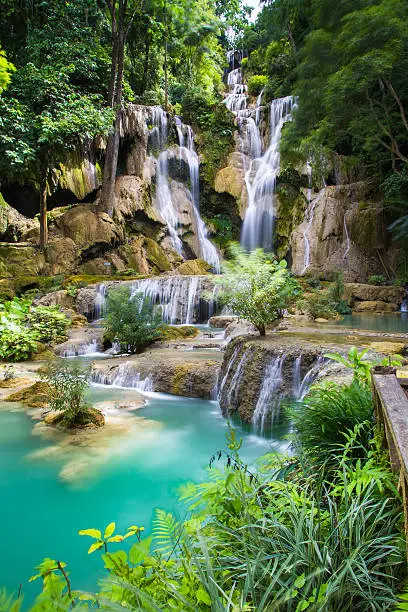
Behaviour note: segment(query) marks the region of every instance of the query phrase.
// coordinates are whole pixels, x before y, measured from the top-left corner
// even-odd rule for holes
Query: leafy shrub
[[[29,359],[31,355],[37,351],[39,342],[45,343],[52,342],[63,342],[66,338],[66,331],[71,321],[56,307],[33,307],[30,300],[19,298],[0,304],[0,359],[18,361]]]
[[[337,313],[333,306],[333,302],[327,291],[320,291],[308,294],[303,299],[298,302],[299,309],[311,319],[323,318],[326,319],[334,319],[339,318]]]
[[[255,75],[250,77],[248,81],[248,91],[249,95],[254,96],[258,96],[262,90],[268,83],[268,77],[263,75]]]
[[[296,280],[288,271],[286,261],[278,261],[261,249],[257,249],[248,254],[239,245],[235,244],[230,247],[231,260],[225,263],[223,267],[223,275],[215,280],[222,288],[217,298],[228,306],[233,313],[250,321],[258,330],[261,335],[265,335],[267,325],[283,316],[284,311],[292,304],[302,290]]]
[[[105,338],[111,342],[118,341],[122,352],[138,353],[153,342],[161,337],[162,317],[160,310],[152,305],[151,300],[140,293],[132,295],[129,287],[122,287],[119,289],[109,292],[106,300],[107,312],[104,323],[105,329]]]
[[[338,385],[331,382],[315,386],[311,392],[304,401],[293,406],[291,412],[295,429],[303,448],[321,457],[335,452],[341,445],[345,443],[347,434],[354,429],[356,425],[367,422],[373,422],[373,403],[370,389],[354,380],[350,385]],[[360,443],[366,446],[371,436],[371,428],[367,427],[362,431]]]
[[[25,322],[32,331],[36,334],[39,341],[46,343],[59,343],[65,341],[67,338],[67,328],[69,327],[70,323],[69,319],[60,311],[58,307],[50,307],[38,306],[30,310],[25,317]]]
[[[345,297],[345,288],[343,280],[343,276],[342,272],[337,272],[333,283],[328,290],[328,294],[332,304],[334,310],[341,315],[349,314],[351,310]]]
[[[67,427],[83,426],[90,422],[100,425],[99,412],[93,409],[92,405],[87,402],[87,396],[89,388],[90,369],[79,362],[61,359],[55,362],[51,362],[42,374],[42,378],[48,385],[50,389],[49,402],[50,409],[61,413],[61,417],[58,422]]]
[[[368,284],[373,285],[381,286],[387,283],[387,279],[382,275],[371,275],[368,279]]]
[[[30,358],[32,354],[36,352],[38,348],[38,342],[36,336],[29,330],[17,326],[13,329],[0,326],[0,357],[2,360],[19,361],[26,360]]]
[[[319,290],[322,288],[322,284],[320,280],[317,278],[311,278],[307,280],[307,284],[313,289]]]

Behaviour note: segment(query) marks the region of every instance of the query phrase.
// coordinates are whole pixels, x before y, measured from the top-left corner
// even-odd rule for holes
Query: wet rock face
[[[305,213],[305,218],[291,233],[290,241],[293,263],[292,268],[295,274],[300,275],[305,272],[307,241],[304,236],[306,232],[310,248],[309,265],[306,270],[308,274],[321,274],[324,278],[334,269],[342,270],[346,280],[353,282],[364,282],[371,274],[384,274],[384,269],[378,253],[384,258],[392,257],[391,242],[381,205],[369,191],[368,184],[362,182],[353,184],[327,187],[317,194],[312,194],[309,211]]]
[[[148,354],[126,358],[119,358],[111,360],[106,360],[94,363],[94,380],[107,384],[117,384],[131,388],[140,388],[144,381],[149,380],[149,388],[155,391],[181,396],[208,399],[212,397],[216,383],[221,362],[214,360],[205,360],[192,357],[176,357],[166,356],[157,352],[153,351]]]
[[[348,298],[360,301],[378,301],[387,302],[400,305],[405,296],[405,289],[397,286],[378,286],[366,284],[352,283],[345,283],[345,290]]]
[[[282,347],[278,342],[272,343],[256,339],[250,339],[240,338],[230,343],[226,349],[218,381],[220,405],[225,417],[236,412],[244,422],[251,422],[260,395],[266,368],[271,361],[284,355],[282,366],[282,384],[279,392],[284,396],[293,396],[295,360],[302,355],[300,367],[302,379],[316,362],[321,354],[319,347],[294,345]]]

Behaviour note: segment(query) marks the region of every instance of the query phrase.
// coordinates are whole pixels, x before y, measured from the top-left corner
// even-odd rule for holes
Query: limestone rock
[[[224,329],[228,327],[232,322],[238,321],[239,318],[237,316],[227,315],[216,315],[218,316],[214,316],[209,319],[209,324],[211,327]]]
[[[377,352],[385,354],[397,354],[402,355],[406,354],[407,348],[408,348],[406,344],[398,342],[391,342],[386,341],[382,342],[374,342],[370,344],[370,348]]]
[[[177,273],[183,275],[202,275],[209,274],[210,266],[208,263],[201,259],[197,259],[195,260],[190,260],[186,261],[180,265],[179,265],[177,269]]]
[[[219,193],[228,193],[236,199],[241,217],[243,218],[247,204],[247,193],[245,181],[245,167],[249,167],[249,159],[246,160],[246,164],[244,167],[244,157],[240,151],[234,151],[229,157],[227,166],[219,170],[216,175],[214,185],[215,191]]]
[[[127,219],[134,217],[136,213],[142,212],[148,219],[156,223],[162,222],[157,212],[152,206],[150,196],[148,185],[140,178],[136,176],[121,176],[116,179],[115,190],[114,215],[115,220],[120,223]]]
[[[343,270],[345,279],[349,281],[364,282],[371,274],[383,274],[384,270],[378,253],[390,248],[390,241],[380,201],[370,193],[368,184],[361,182],[348,185],[330,186],[323,189],[317,194],[313,194],[309,208],[301,224],[294,228],[290,239],[293,263],[292,270],[298,275],[305,273],[305,251],[306,247],[305,232],[308,238],[310,249],[310,260],[306,272],[310,274],[322,274],[326,279],[333,269]]]
[[[35,228],[39,230],[39,220],[27,218],[5,202],[4,199],[0,192],[0,241],[15,242],[19,240],[26,240],[26,234]]]
[[[38,381],[27,387],[25,387],[19,391],[4,398],[5,401],[12,402],[20,402],[30,407],[40,408],[44,408],[48,405],[50,390],[48,383]]]
[[[76,245],[84,249],[97,245],[99,246],[110,247],[123,241],[123,232],[120,227],[116,225],[109,215],[99,210],[93,211],[89,206],[79,205],[70,209],[55,221],[56,228],[66,237],[71,238]]]
[[[391,312],[396,312],[398,309],[398,305],[391,303],[378,300],[376,301],[365,301],[357,302],[354,307],[354,311],[359,313],[364,312],[384,313]]]
[[[59,274],[67,274],[75,271],[77,265],[78,255],[78,250],[74,242],[71,238],[63,238],[55,237],[50,240],[47,246],[46,253],[46,263],[44,267],[44,274],[51,276]]]
[[[405,289],[397,286],[378,286],[366,284],[354,283],[345,283],[345,290],[348,298],[351,299],[365,301],[379,301],[388,302],[400,305],[405,296]]]
[[[60,290],[51,292],[39,298],[34,301],[34,306],[59,306],[68,309],[72,309],[75,304],[75,298],[69,295],[66,290]]]
[[[238,319],[232,321],[225,329],[225,337],[228,342],[240,336],[245,336],[259,334],[259,333],[253,324],[248,321],[244,319]]]
[[[163,248],[153,240],[144,236],[140,236],[119,248],[119,253],[127,263],[127,267],[133,269],[138,273],[143,275],[147,275],[151,273],[156,274],[162,272],[170,271],[172,267]]]
[[[0,243],[0,277],[10,278],[22,276],[33,276],[41,275],[45,265],[45,255],[29,243],[20,243],[14,244],[4,243]]]

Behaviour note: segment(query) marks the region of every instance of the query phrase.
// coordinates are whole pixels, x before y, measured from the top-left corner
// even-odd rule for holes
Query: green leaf
[[[144,561],[150,554],[150,547],[152,539],[151,537],[136,543],[130,548],[129,554],[129,562],[134,565],[136,565]]]
[[[198,602],[201,602],[209,606],[211,606],[211,599],[207,592],[201,587],[197,590],[196,594],[196,598]]]
[[[88,550],[88,554],[90,554],[99,549],[103,546],[103,542],[101,541],[97,541],[92,544]]]
[[[124,536],[118,535],[114,536],[113,536],[107,539],[108,542],[122,542],[124,540]]]
[[[82,536],[87,536],[92,537],[96,539],[102,539],[102,536],[100,531],[96,529],[84,529],[86,530],[81,530],[77,533]]]
[[[294,586],[299,589],[303,588],[303,585],[304,587],[306,581],[304,572],[302,575],[298,576],[296,580],[295,581]]]
[[[115,522],[111,522],[106,528],[104,534],[104,539],[109,538],[114,532],[116,528],[116,526]]]

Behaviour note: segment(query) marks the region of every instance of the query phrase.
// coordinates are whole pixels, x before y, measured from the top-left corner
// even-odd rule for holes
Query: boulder
[[[115,188],[114,213],[114,218],[119,224],[133,217],[138,213],[142,212],[149,220],[155,223],[162,223],[157,211],[152,206],[149,186],[144,180],[136,176],[126,176],[117,177]]]
[[[9,278],[24,276],[29,276],[34,277],[42,274],[45,264],[45,255],[37,248],[28,243],[20,243],[14,244],[4,243],[0,243],[0,277]]]
[[[209,274],[210,266],[208,263],[201,259],[196,259],[194,260],[190,260],[186,261],[177,267],[177,273],[183,275],[202,275]]]
[[[394,354],[405,355],[408,348],[407,344],[399,342],[393,342],[385,341],[383,342],[374,342],[370,344],[370,348],[375,351],[379,353],[386,354]]]
[[[229,323],[225,329],[225,337],[228,342],[240,336],[256,335],[260,334],[253,324],[248,321],[244,319],[237,319]]]
[[[33,384],[23,388],[15,393],[8,396],[3,400],[10,402],[20,402],[30,407],[39,408],[44,408],[48,406],[48,400],[50,393],[50,386],[45,382],[38,381]]]
[[[34,301],[34,306],[59,306],[63,308],[69,309],[73,309],[75,304],[75,298],[68,294],[66,290],[60,290],[58,291],[51,292],[39,298]]]
[[[236,321],[238,321],[239,318],[237,316],[229,315],[216,315],[218,316],[214,316],[209,319],[209,324],[211,327],[223,329],[227,328],[230,324]]]
[[[363,312],[384,313],[391,312],[396,312],[398,309],[398,305],[391,303],[377,300],[375,301],[365,301],[357,302],[354,307],[354,312],[360,313]]]
[[[236,199],[241,218],[245,217],[244,216],[248,198],[245,180],[245,176],[246,168],[249,167],[250,160],[243,155],[239,150],[232,152],[228,160],[227,166],[219,170],[216,175],[214,184],[214,188],[217,193],[227,193]]]
[[[388,302],[400,305],[404,298],[406,292],[404,288],[393,285],[391,286],[377,286],[368,284],[356,283],[345,283],[345,291],[348,298],[353,300],[370,301],[377,301]]]
[[[66,274],[74,272],[76,268],[78,256],[77,248],[74,242],[71,238],[54,237],[49,242],[46,249],[46,263],[44,267],[44,275],[53,276],[59,274]]]
[[[167,255],[163,248],[153,240],[144,236],[140,236],[121,246],[118,251],[121,257],[126,261],[127,267],[142,275],[147,275],[151,273],[156,274],[163,272],[170,271],[172,266],[168,259]]]
[[[73,207],[55,220],[55,225],[57,229],[63,236],[71,239],[75,244],[83,249],[87,249],[96,245],[101,246],[105,248],[113,246],[123,241],[124,236],[121,228],[115,224],[111,217],[106,213],[99,210],[93,211],[90,206],[81,205]]]

